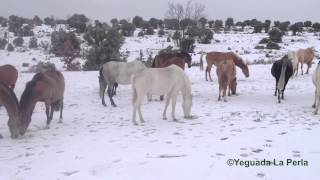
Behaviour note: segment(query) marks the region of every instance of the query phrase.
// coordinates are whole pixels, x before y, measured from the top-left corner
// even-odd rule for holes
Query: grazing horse
[[[306,49],[301,49],[297,50],[296,55],[298,59],[298,63],[301,63],[301,75],[303,75],[303,64],[307,64],[308,65],[306,74],[310,73],[309,72],[309,68],[311,67],[312,63],[313,60],[315,56],[313,48],[308,48]],[[297,67],[297,72],[296,72],[298,75],[298,64]]]
[[[203,61],[202,59],[203,55],[206,55],[207,66],[206,68],[205,77],[206,81],[208,81],[207,76],[207,74],[209,74],[209,78],[211,82],[212,81],[211,74],[211,69],[213,64],[217,67],[219,64],[225,60],[232,60],[236,66],[238,66],[242,71],[245,76],[245,77],[249,77],[249,70],[247,65],[240,56],[232,52],[210,52],[208,53],[204,53],[201,55],[200,62],[200,68],[201,72],[203,69]]]
[[[16,81],[18,77],[18,72],[16,68],[14,66],[10,65],[2,65],[4,66],[0,66],[0,82],[4,83],[6,85],[11,89],[13,90],[15,86]]]
[[[112,106],[116,107],[116,105],[112,98],[115,92],[115,88],[116,84],[121,84],[125,85],[131,83],[132,76],[136,73],[141,71],[147,67],[141,62],[139,61],[127,62],[109,61],[102,66],[99,72],[99,85],[100,87],[99,94],[102,100],[102,105],[106,106],[104,96],[106,88],[108,88],[107,91]]]
[[[161,53],[156,56],[155,56],[154,60],[152,64],[152,68],[161,68],[171,66],[169,65],[174,64],[180,67],[184,70],[185,64],[186,62],[189,68],[192,66],[192,59],[190,55],[186,52],[180,51],[177,52],[165,53],[166,52]]]
[[[172,110],[171,114],[174,121],[176,121],[175,112],[176,99],[180,91],[182,92],[183,101],[182,105],[184,113],[184,118],[191,118],[190,112],[192,104],[191,85],[190,81],[188,77],[181,68],[175,65],[170,65],[169,67],[161,68],[154,68],[146,69],[139,73],[134,76],[132,85],[133,89],[133,122],[136,126],[138,124],[136,120],[136,111],[138,111],[140,120],[143,124],[144,121],[141,112],[141,103],[144,97],[148,94],[155,94],[157,95],[166,94],[166,101],[164,110],[163,115],[163,120],[167,119],[166,115],[166,111],[170,101],[172,98]]]
[[[319,110],[320,96],[320,61],[319,61],[317,66],[313,74],[312,79],[314,85],[316,89],[315,88],[315,92],[314,103],[312,107],[315,108],[314,114],[317,114]]]
[[[275,91],[274,96],[277,96],[277,91],[278,93],[278,103],[280,103],[280,96],[281,94],[281,99],[284,99],[284,93],[286,85],[289,79],[293,74],[293,69],[291,61],[288,56],[289,55],[285,55],[282,59],[274,62],[272,66],[271,73],[276,80],[276,87]]]
[[[218,101],[222,100],[221,99],[221,95],[226,103],[226,97],[227,88],[229,88],[228,95],[230,96],[231,87],[232,85],[234,89],[234,82],[236,78],[236,74],[235,63],[231,60],[225,60],[217,66],[216,73],[218,78],[219,86],[219,92]]]
[[[26,131],[31,121],[31,117],[34,109],[37,102],[44,102],[46,110],[45,109],[47,119],[46,124],[46,128],[49,128],[50,123],[53,118],[53,111],[60,111],[60,116],[59,123],[63,122],[62,121],[63,103],[64,96],[65,82],[63,74],[59,71],[55,70],[49,70],[51,71],[42,72],[35,74],[32,80],[27,83],[24,91],[21,96],[20,103],[20,115],[22,124],[21,131],[22,136]]]
[[[9,117],[8,126],[11,134],[11,138],[17,138],[20,134],[20,124],[21,126],[19,115],[19,106],[17,98],[15,94],[12,89],[9,88],[6,84],[2,83],[0,83],[0,106],[4,105],[4,106],[6,109]]]

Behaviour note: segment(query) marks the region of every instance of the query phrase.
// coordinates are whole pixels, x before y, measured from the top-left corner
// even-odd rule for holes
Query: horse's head
[[[27,115],[26,113],[20,113],[20,124],[19,133],[21,136],[24,135],[31,121],[31,115]]]
[[[192,64],[192,59],[190,54],[186,52],[181,52],[181,54],[182,54],[184,58],[186,63],[188,64],[188,68],[191,68]]]
[[[236,78],[232,80],[230,88],[231,90],[231,92],[233,95],[236,94],[237,83]]]
[[[248,66],[249,65],[245,64],[242,69],[242,71],[244,74],[247,79],[249,76],[249,71]]]
[[[11,133],[11,138],[17,138],[21,135],[20,131],[21,123],[18,115],[14,116],[9,117],[8,125],[10,133]]]

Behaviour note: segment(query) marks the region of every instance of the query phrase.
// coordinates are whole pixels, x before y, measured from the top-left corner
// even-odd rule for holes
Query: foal
[[[218,65],[216,71],[218,79],[219,85],[219,94],[218,101],[222,100],[221,99],[221,95],[224,99],[224,102],[227,102],[226,97],[227,88],[229,88],[228,94],[230,97],[230,88],[234,86],[236,75],[235,63],[231,60],[225,60],[225,61]]]

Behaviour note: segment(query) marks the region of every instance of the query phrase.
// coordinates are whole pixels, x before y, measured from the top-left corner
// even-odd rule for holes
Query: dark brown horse
[[[16,81],[18,76],[18,72],[16,68],[14,66],[10,65],[2,65],[4,66],[0,66],[0,82],[4,83],[6,85],[11,89],[13,90],[15,86]]]
[[[171,52],[162,52],[155,56],[154,60],[151,67],[154,68],[162,68],[167,67],[173,64],[174,64],[180,67],[184,70],[186,63],[188,66],[188,68],[191,68],[192,64],[192,59],[190,55],[186,52],[182,51],[173,51]],[[164,99],[163,96],[160,96],[160,100],[162,101]]]
[[[6,84],[2,83],[0,83],[0,106],[2,106],[2,105],[6,108],[9,118],[8,125],[11,135],[12,138],[16,138],[19,136],[20,124],[19,111],[19,107],[17,98],[15,94]]]
[[[153,68],[161,68],[171,66],[169,65],[174,64],[180,67],[184,70],[185,64],[186,62],[189,68],[190,68],[192,64],[192,59],[190,55],[186,52],[180,51],[175,52],[175,51],[173,52],[167,52],[169,53],[163,52],[161,53],[156,56],[155,57],[153,62],[152,65]]]
[[[34,109],[37,102],[45,102],[47,121],[47,128],[49,128],[49,124],[53,117],[53,111],[57,111],[60,110],[60,118],[59,122],[63,122],[62,121],[63,102],[65,85],[64,77],[60,71],[54,70],[49,70],[51,71],[42,72],[35,74],[32,80],[28,82],[20,100],[20,116],[22,124],[20,131],[21,135],[24,134],[31,121],[31,117]]]
[[[215,65],[216,67],[222,62],[225,60],[232,60],[235,64],[237,66],[240,68],[245,76],[245,77],[249,77],[249,72],[247,64],[245,63],[241,57],[236,54],[232,52],[209,52],[209,53],[202,54],[200,60],[200,70],[203,70],[203,63],[202,56],[206,54],[207,68],[206,66],[205,78],[207,82],[208,78],[207,80],[207,74],[209,74],[209,78],[211,82],[212,80],[211,75],[211,71],[212,65]]]

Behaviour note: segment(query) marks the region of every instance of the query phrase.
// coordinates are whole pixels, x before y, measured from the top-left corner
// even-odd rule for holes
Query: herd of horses
[[[163,113],[163,119],[167,119],[166,113],[170,100],[172,103],[171,117],[176,122],[175,109],[177,97],[181,92],[182,98],[182,107],[185,118],[192,118],[191,113],[192,102],[191,83],[189,78],[184,71],[185,63],[190,68],[192,65],[192,58],[188,53],[180,51],[174,51],[169,53],[160,53],[155,57],[151,67],[147,67],[143,62],[139,61],[128,62],[110,61],[102,65],[99,71],[99,93],[102,105],[106,106],[104,95],[106,90],[112,106],[116,107],[113,97],[116,93],[116,89],[118,85],[132,84],[133,96],[132,100],[133,106],[132,120],[135,125],[139,124],[136,118],[136,113],[138,112],[140,123],[144,122],[141,111],[141,103],[147,95],[148,100],[152,100],[152,95],[157,95],[166,97],[165,106]],[[31,80],[27,83],[19,101],[14,92],[15,85],[18,75],[16,68],[10,65],[0,66],[0,106],[2,105],[6,108],[9,118],[8,125],[12,138],[16,138],[20,136],[24,135],[31,121],[33,111],[37,102],[45,102],[45,111],[47,119],[46,124],[48,129],[52,119],[54,111],[60,111],[60,118],[59,122],[62,122],[63,105],[65,82],[63,74],[54,68],[48,70],[43,72],[36,73]],[[219,85],[219,92],[218,101],[222,99],[227,102],[226,97],[236,94],[237,83],[236,72],[236,67],[239,67],[247,79],[249,76],[249,71],[248,66],[242,58],[233,52],[209,52],[201,54],[200,63],[200,70],[203,70],[203,56],[206,55],[207,66],[205,72],[205,80],[208,81],[208,74],[210,82],[212,80],[211,73],[212,65],[216,66],[216,72]],[[314,50],[310,48],[287,52],[289,53],[279,60],[274,62],[271,69],[271,73],[276,80],[276,86],[274,96],[278,95],[278,102],[284,98],[284,93],[287,82],[294,74],[298,75],[298,66],[301,62],[301,72],[303,75],[303,64],[307,64],[308,68],[306,73],[308,73],[314,58]],[[318,65],[313,76],[313,82],[316,88],[315,93],[315,98],[313,106],[317,110],[313,113],[317,114],[320,102],[320,63]]]

